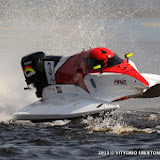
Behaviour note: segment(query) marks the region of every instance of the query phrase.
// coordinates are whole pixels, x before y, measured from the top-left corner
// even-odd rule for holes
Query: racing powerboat
[[[147,98],[160,96],[160,75],[150,74],[144,73],[140,74],[135,65],[129,58],[133,53],[126,54],[124,59],[122,59],[109,49],[101,47],[91,49],[68,57],[62,56],[47,56],[42,52],[38,52],[30,54],[22,58],[21,63],[27,85],[26,90],[32,85],[36,88],[36,95],[40,100],[23,108],[16,113],[14,113],[14,119],[19,120],[44,121],[50,121],[60,119],[68,119],[97,113],[113,111],[119,107],[117,101],[138,97],[143,98]]]

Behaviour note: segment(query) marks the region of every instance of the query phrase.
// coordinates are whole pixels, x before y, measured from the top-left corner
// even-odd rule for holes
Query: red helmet
[[[94,58],[98,60],[104,60],[114,57],[115,55],[112,51],[106,48],[102,47],[100,47],[96,48],[92,49],[92,50],[89,55],[90,58]]]

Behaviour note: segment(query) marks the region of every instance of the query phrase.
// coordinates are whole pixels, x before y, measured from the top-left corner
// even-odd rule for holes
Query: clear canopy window
[[[86,63],[91,67],[93,68],[95,66],[101,65],[101,68],[103,68],[115,66],[122,63],[123,61],[121,58],[116,55],[114,57],[110,58],[107,60],[108,59],[102,60],[98,60],[94,58],[88,58],[84,59],[85,63]]]

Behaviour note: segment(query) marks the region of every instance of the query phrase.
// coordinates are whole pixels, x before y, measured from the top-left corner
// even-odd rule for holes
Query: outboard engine
[[[33,84],[34,88],[35,86],[37,90],[36,93],[37,97],[42,97],[42,90],[46,85],[47,87],[47,83],[44,71],[43,63],[41,59],[46,56],[45,55],[43,52],[35,52],[37,53],[33,53],[23,57],[21,61],[22,68],[23,70],[27,85],[28,87],[31,84]],[[29,89],[29,87],[27,88],[23,88],[25,89]]]
[[[44,87],[49,86],[47,85],[55,84],[55,81],[54,68],[60,60],[61,56],[44,56],[46,55],[42,52],[36,52],[23,57],[21,61],[22,68],[24,73],[25,79],[28,87],[23,89],[29,89],[29,85],[32,84],[37,89],[36,94],[38,98],[42,97],[42,92]]]

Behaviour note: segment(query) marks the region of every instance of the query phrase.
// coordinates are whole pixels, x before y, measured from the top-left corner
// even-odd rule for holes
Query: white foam
[[[126,125],[128,124],[124,122],[123,117],[122,115],[115,115],[117,116],[116,120],[115,117],[98,117],[94,118],[90,116],[88,116],[86,120],[85,118],[82,122],[86,124],[87,124],[86,130],[87,129],[88,129],[90,133],[95,132],[105,132],[107,134],[112,134],[119,135],[128,133],[137,132],[142,132],[148,134],[150,134],[154,132],[160,133],[159,129],[160,127],[158,126],[155,128],[145,128],[143,129],[131,126],[132,125]],[[91,131],[93,132],[90,132]]]

